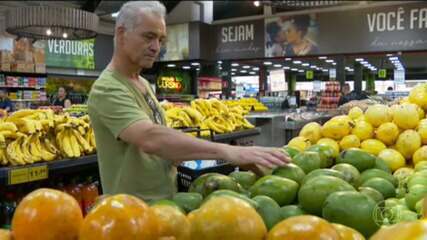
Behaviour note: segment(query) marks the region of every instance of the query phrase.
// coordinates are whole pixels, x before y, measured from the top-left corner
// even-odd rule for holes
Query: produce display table
[[[246,116],[247,119],[258,128],[259,128],[262,134],[254,138],[254,144],[258,146],[275,147],[280,147],[284,145],[285,141],[283,129],[281,127],[285,119],[285,112],[266,112],[262,113],[252,113]]]

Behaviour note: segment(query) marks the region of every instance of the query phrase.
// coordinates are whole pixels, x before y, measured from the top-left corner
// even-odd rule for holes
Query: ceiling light
[[[386,54],[387,57],[389,57],[393,56],[393,54]]]
[[[196,71],[200,71],[200,68],[196,68]]]
[[[46,31],[46,35],[49,36],[53,35],[52,34],[52,31],[49,27]]]
[[[251,70],[258,71],[259,71],[259,67],[255,67]]]
[[[298,70],[298,72],[304,72],[304,70]]]
[[[337,64],[334,62],[331,64],[335,66]]]
[[[319,59],[327,59],[327,57],[325,56],[320,56]]]
[[[245,69],[249,69],[251,67],[247,65],[246,65],[241,68]]]
[[[321,71],[325,72],[328,72],[328,69],[324,69]]]
[[[317,68],[317,66],[313,65],[311,66],[310,67],[310,68],[315,69]]]
[[[364,59],[362,58],[356,58],[355,61],[360,62],[364,61]]]
[[[252,72],[248,72],[251,74],[256,74],[256,72],[250,71]]]
[[[192,68],[189,66],[184,66],[181,68],[186,69],[187,69],[187,70]]]
[[[231,72],[231,75],[235,75],[237,74],[233,72],[232,74]]]
[[[362,61],[359,63],[364,64],[368,64],[368,62],[366,61]]]
[[[278,68],[283,66],[280,64],[274,64],[273,66]]]
[[[291,68],[291,71],[298,71],[298,69],[296,68]]]
[[[167,67],[172,68],[177,66],[174,64],[167,64]]]
[[[389,57],[389,60],[392,60],[390,61],[395,60],[399,60],[398,57]]]
[[[232,68],[231,71],[233,72],[237,71],[237,69]]]
[[[236,67],[240,65],[237,63],[232,63],[231,66]]]
[[[260,1],[255,1],[253,2],[254,6],[259,7],[260,5]]]
[[[112,13],[111,15],[113,18],[117,18],[119,13],[120,12],[114,12],[116,13]]]
[[[12,8],[7,11],[5,22],[5,28],[7,32],[18,37],[24,37],[34,39],[60,39],[67,38],[71,40],[87,39],[95,37],[97,34],[99,21],[99,17],[94,13],[74,8],[43,6],[25,6],[27,7]],[[46,28],[50,28],[50,34],[47,34]],[[65,38],[64,35],[65,31],[67,33]]]
[[[285,70],[289,70],[291,68],[287,66],[284,66],[283,69]]]
[[[290,61],[292,59],[290,58],[285,58],[285,61]]]
[[[194,62],[190,64],[193,66],[199,66],[201,64],[197,62]]]
[[[246,72],[248,71],[244,70],[239,71],[242,73],[248,73]]]
[[[68,35],[65,31],[62,35],[62,36],[64,39],[68,38]]]
[[[327,59],[327,60],[324,61],[328,63],[333,63],[335,61],[331,59]]]
[[[222,64],[222,61],[218,60],[220,61],[217,61],[218,64]]]
[[[309,66],[311,64],[307,63],[303,63],[302,66]]]
[[[262,64],[266,65],[272,65],[272,62],[267,61]]]
[[[298,60],[292,62],[295,64],[301,64],[302,62]]]
[[[219,69],[220,70],[224,69],[220,66]]]

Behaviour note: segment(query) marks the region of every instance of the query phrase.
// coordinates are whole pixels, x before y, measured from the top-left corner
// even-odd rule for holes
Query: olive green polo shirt
[[[142,120],[148,120],[154,123],[158,122],[161,115],[161,124],[165,124],[164,113],[147,81],[141,77],[140,78],[150,96],[145,96],[129,79],[112,70],[106,69],[94,83],[90,92],[88,102],[88,110],[96,140],[99,168],[102,186],[104,194],[117,194],[122,193],[131,194],[148,201],[166,198],[171,198],[176,191],[176,169],[171,162],[154,155],[148,154],[142,151],[136,146],[120,140],[119,136],[122,131],[135,122]],[[157,111],[157,116],[152,109],[150,103]],[[144,139],[145,142],[151,139]],[[151,103],[147,102],[151,99]]]

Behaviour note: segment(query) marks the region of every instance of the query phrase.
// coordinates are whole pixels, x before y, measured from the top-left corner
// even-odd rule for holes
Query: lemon
[[[414,129],[418,126],[419,120],[419,114],[417,110],[417,106],[414,104],[402,104],[397,107],[394,112],[393,117],[393,121],[399,128],[404,129]]]
[[[316,122],[312,122],[305,125],[300,132],[299,136],[305,137],[310,140],[311,143],[314,144],[322,137],[321,134],[321,125]]]
[[[305,137],[299,136],[294,138],[289,141],[288,146],[291,147],[295,148],[302,152],[303,151],[310,146],[311,146],[311,143],[309,139]]]
[[[357,136],[361,141],[372,138],[374,134],[374,130],[373,126],[369,123],[365,121],[361,120],[363,121],[356,121],[355,126],[350,133]]]
[[[345,136],[350,134],[351,130],[354,125],[354,122],[347,116],[337,116],[326,122],[322,127],[322,128],[321,132],[324,137],[333,139],[338,140],[342,139]]]
[[[415,152],[412,159],[415,166],[416,165],[422,161],[427,161],[427,146],[423,146],[416,151]]]
[[[379,126],[379,127],[375,132],[376,139],[380,140],[380,141],[389,146],[394,144],[398,137],[400,133],[399,134],[399,129],[396,124],[389,122],[388,123],[384,123]]]
[[[361,143],[361,149],[376,156],[383,150],[387,148],[386,147],[381,141],[374,139],[367,139]]]
[[[396,110],[399,106],[400,105],[395,104],[391,106],[390,109],[390,114],[393,115],[394,115],[394,114]]]
[[[348,116],[352,119],[356,119],[362,116],[363,116],[363,110],[358,107],[355,107],[351,108],[348,114]]]
[[[409,96],[409,101],[416,104],[422,108],[425,109],[427,109],[427,84],[421,84],[411,89]]]
[[[423,144],[427,144],[427,124],[423,123],[421,122],[423,121],[421,121],[417,129],[417,131],[419,134],[421,138]]]
[[[322,138],[315,144],[321,145],[325,145],[329,146],[333,148],[334,152],[333,156],[337,158],[340,152],[340,148],[339,145],[335,140],[328,138]]]
[[[359,148],[360,146],[360,139],[355,135],[347,135],[349,136],[345,136],[339,143],[340,149],[345,150],[351,148]]]
[[[396,142],[396,150],[398,150],[405,158],[409,160],[412,157],[416,150],[418,150],[421,146],[421,138],[417,131],[411,130],[406,130],[400,134]]]
[[[382,159],[386,162],[389,167],[393,172],[400,168],[404,167],[405,165],[405,159],[400,152],[397,151],[393,149],[383,149],[378,155],[378,157]]]
[[[388,106],[380,104],[374,104],[376,105],[369,106],[365,113],[365,115],[367,122],[371,123],[374,127],[378,127],[382,124],[387,122],[391,122],[392,118],[392,116],[390,112],[390,108]]]

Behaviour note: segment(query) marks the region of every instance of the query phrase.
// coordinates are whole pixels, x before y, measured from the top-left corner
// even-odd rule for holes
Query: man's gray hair
[[[138,15],[142,12],[145,12],[157,14],[165,20],[166,14],[166,8],[161,2],[157,1],[129,1],[122,6],[117,17],[116,22],[116,28],[121,26],[125,27],[127,31],[132,31],[137,23],[138,19]]]

